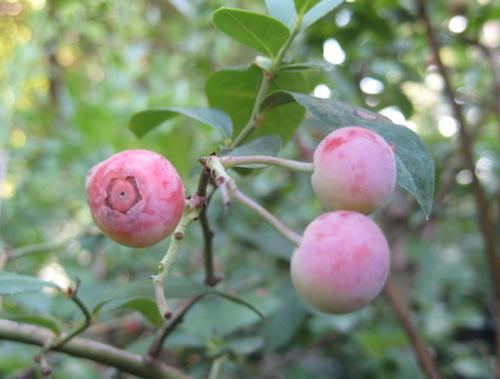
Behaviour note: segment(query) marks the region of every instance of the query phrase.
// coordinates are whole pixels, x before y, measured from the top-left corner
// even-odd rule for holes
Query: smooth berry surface
[[[155,244],[163,239],[172,232],[178,223],[182,215],[184,207],[184,186],[176,170],[168,160],[155,152],[144,150],[128,150],[116,154],[93,167],[88,174],[86,184],[87,199],[94,221],[105,234],[117,242],[132,247],[147,247]]]
[[[383,204],[393,192],[396,181],[396,167],[394,154],[391,148],[379,134],[362,127],[346,127],[334,131],[324,138],[315,150],[314,157],[314,171],[311,178],[312,187],[314,192],[324,207],[329,210],[351,210],[367,214],[371,213]]]
[[[371,219],[359,213],[350,211],[339,211],[324,214],[317,218],[305,229],[300,246],[295,250],[291,262],[291,277],[295,288],[304,302],[321,311],[329,313],[347,313],[358,309],[370,303],[381,291],[387,278],[390,267],[390,253],[388,244],[382,231]]]

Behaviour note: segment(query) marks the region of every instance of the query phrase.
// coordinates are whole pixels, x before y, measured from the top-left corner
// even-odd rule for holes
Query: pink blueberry
[[[184,207],[184,186],[174,166],[164,157],[154,152],[145,150],[128,150],[116,154],[93,167],[88,173],[86,184],[87,199],[94,221],[103,232],[112,239],[122,244],[133,247],[147,247],[155,244],[163,239],[172,232],[178,223],[182,215]]]
[[[365,128],[353,126],[336,130],[325,137],[315,150],[314,157],[314,171],[311,178],[312,186],[314,192],[324,207],[330,210],[354,210],[368,215],[384,203],[394,190],[396,179],[396,166],[393,150],[379,134]]]
[[[390,267],[390,253],[388,244],[382,231],[371,219],[359,213],[350,211],[339,211],[324,214],[314,220],[305,230],[299,247],[295,250],[291,262],[291,275],[292,281],[300,297],[307,303],[318,310],[329,313],[347,313],[358,309],[370,303],[381,291],[387,278]]]

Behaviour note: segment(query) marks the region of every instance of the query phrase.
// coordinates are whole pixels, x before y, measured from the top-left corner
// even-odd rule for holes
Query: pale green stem
[[[258,119],[259,115],[260,105],[265,98],[270,85],[273,79],[269,74],[264,73],[259,90],[255,99],[251,115],[248,122],[235,139],[229,146],[229,149],[233,149],[241,144],[255,128],[258,124]]]
[[[158,265],[158,273],[150,277],[154,283],[156,302],[160,313],[164,318],[169,319],[172,313],[168,307],[164,289],[164,285],[167,278],[170,267],[175,261],[181,242],[184,237],[186,228],[199,216],[200,208],[190,206],[187,202],[181,220],[175,229],[170,241],[168,249],[166,253]]]
[[[208,379],[218,379],[222,363],[226,359],[226,355],[225,354],[219,357],[214,360],[210,371]]]
[[[303,162],[291,160],[270,156],[257,155],[252,156],[228,156],[220,157],[220,160],[224,167],[229,168],[242,165],[260,164],[271,165],[309,174],[313,174],[312,173],[314,169],[313,163]]]
[[[260,216],[270,224],[284,237],[289,241],[296,246],[299,246],[301,242],[301,236],[290,228],[278,218],[268,211],[266,209],[249,197],[247,196],[237,189],[232,191],[232,196],[236,199],[242,204],[256,212]]]
[[[227,207],[231,196],[238,200],[242,204],[246,206],[254,211],[275,228],[278,232],[295,245],[298,246],[301,241],[301,236],[292,230],[282,221],[246,195],[239,191],[235,182],[227,172],[219,157],[215,156],[209,156],[211,157],[202,158],[201,161],[210,171],[213,178],[223,195],[224,206]],[[227,194],[227,198],[224,200],[224,194]]]
[[[278,73],[282,62],[291,44],[298,33],[302,22],[302,17],[298,17],[297,21],[293,30],[289,37],[274,59],[270,70],[264,72],[260,87],[256,96],[251,114],[248,122],[235,139],[229,146],[229,149],[233,149],[241,144],[252,132],[258,125],[260,113],[260,106],[267,94],[270,85]]]

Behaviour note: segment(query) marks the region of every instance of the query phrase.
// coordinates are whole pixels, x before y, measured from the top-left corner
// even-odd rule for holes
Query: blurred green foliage
[[[128,128],[131,115],[144,109],[169,106],[220,107],[225,95],[217,91],[221,74],[237,86],[237,75],[252,75],[253,67],[244,72],[226,69],[254,62],[255,52],[231,40],[211,24],[211,12],[223,5],[265,13],[265,2],[202,0],[186,1],[0,0],[0,168],[6,162],[6,176],[0,183],[0,244],[10,251],[39,243],[41,247],[8,262],[5,269],[64,284],[77,277],[82,281],[81,295],[89,303],[117,288],[132,286],[151,275],[168,242],[143,250],[125,248],[103,237],[93,224],[85,201],[84,185],[87,169],[115,152],[129,148],[146,148],[162,153],[178,168],[190,194],[195,190],[199,170],[198,157],[213,152],[222,141],[220,132],[184,117],[175,118],[138,140]],[[317,62],[324,70],[304,71],[304,83],[294,83],[282,77],[276,88],[295,89],[370,108],[414,129],[427,143],[437,164],[436,192],[440,197],[427,224],[416,203],[398,191],[389,204],[375,215],[392,243],[394,280],[411,309],[414,323],[428,343],[445,378],[488,378],[490,374],[493,338],[490,285],[470,187],[470,172],[461,169],[460,157],[449,159],[457,148],[456,124],[441,91],[443,87],[429,52],[422,23],[417,20],[410,0],[351,0],[302,33],[290,51],[295,62]],[[264,324],[251,309],[212,295],[197,304],[166,343],[178,365],[196,377],[205,377],[214,358],[226,353],[219,378],[423,378],[404,333],[387,302],[381,296],[370,307],[349,315],[327,316],[305,307],[294,294],[287,267],[293,247],[253,213],[234,203],[226,215],[217,193],[208,212],[214,233],[216,273],[224,279],[216,288],[246,300],[266,316]],[[485,189],[500,234],[500,129],[495,107],[499,94],[492,91],[500,45],[500,5],[492,0],[427,2],[443,43],[442,58],[449,67],[475,141],[476,171]],[[323,210],[312,194],[308,176],[270,168],[238,179],[239,187],[299,231]],[[151,304],[137,301],[124,307],[104,307],[95,326],[104,325],[99,338],[131,351],[142,353],[151,341],[158,321],[148,315]],[[38,324],[54,322],[66,331],[80,316],[75,306],[62,296],[49,293],[3,297],[1,317],[40,317]],[[203,281],[202,239],[199,226],[192,225],[172,274],[199,283]],[[280,155],[304,160],[329,129],[308,115]],[[86,361],[59,355],[53,357],[54,378],[115,378],[117,372]],[[32,364],[36,348],[0,341],[0,377],[6,377]],[[303,111],[296,105],[287,105],[276,118],[288,117],[285,125],[269,122],[285,140],[292,137],[285,126],[300,122]],[[250,112],[248,100],[241,100],[238,114],[231,114],[235,131],[241,130]],[[458,165],[447,188],[443,174],[450,165]]]

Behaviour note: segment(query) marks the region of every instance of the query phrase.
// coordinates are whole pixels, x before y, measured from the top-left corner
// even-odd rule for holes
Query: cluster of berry
[[[385,236],[378,226],[366,215],[380,207],[388,198],[394,190],[396,179],[396,166],[393,150],[381,136],[374,132],[360,127],[345,127],[332,132],[319,144],[314,154],[314,171],[311,179],[314,192],[325,208],[335,210],[317,217],[305,230],[300,246],[294,252],[291,263],[291,274],[294,285],[301,298],[316,309],[330,313],[344,313],[353,311],[371,302],[382,290],[390,270],[390,251]]]
[[[311,178],[313,191],[325,208],[333,211],[319,216],[305,229],[302,239],[291,259],[291,277],[297,292],[304,301],[320,311],[331,313],[341,313],[353,311],[371,302],[382,290],[390,269],[390,253],[387,241],[379,227],[365,215],[372,212],[384,203],[394,190],[396,179],[396,168],[393,150],[381,136],[374,132],[360,127],[345,127],[332,132],[318,146],[314,155],[314,170]],[[134,247],[147,247],[159,242],[172,232],[180,220],[183,212],[185,192],[183,184],[177,172],[168,160],[156,153],[144,150],[129,150],[114,155],[90,170],[86,184],[88,201],[93,219],[103,232],[117,242]]]

